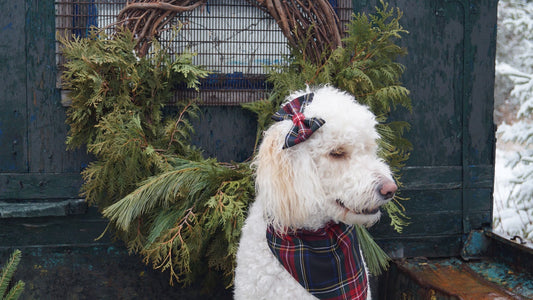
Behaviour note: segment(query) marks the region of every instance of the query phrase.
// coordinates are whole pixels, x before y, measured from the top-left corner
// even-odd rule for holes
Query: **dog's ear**
[[[319,201],[324,195],[318,178],[315,164],[312,159],[311,154],[304,142],[296,146],[286,149],[282,149],[285,137],[290,127],[286,122],[275,123],[266,133],[260,147],[254,164],[256,168],[256,187],[257,199],[263,203],[268,223],[277,230],[283,232],[287,230],[300,228],[308,222],[308,218],[317,210]]]

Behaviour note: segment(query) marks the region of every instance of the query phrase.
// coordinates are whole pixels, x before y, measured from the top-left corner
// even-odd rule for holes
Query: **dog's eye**
[[[346,156],[347,155],[345,150],[343,149],[335,149],[329,153],[329,156],[333,158],[338,159],[345,158]]]

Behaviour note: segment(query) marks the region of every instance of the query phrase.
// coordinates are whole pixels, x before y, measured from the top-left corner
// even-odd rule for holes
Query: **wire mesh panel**
[[[274,20],[266,13],[256,7],[252,6],[246,1],[221,0],[211,1],[205,6],[181,16],[180,20],[183,24],[183,28],[175,40],[169,41],[171,48],[180,52],[188,50],[198,53],[195,63],[206,67],[213,72],[207,79],[202,81],[201,91],[198,95],[204,104],[235,104],[257,100],[266,96],[267,88],[265,82],[265,66],[283,63],[283,55],[288,54],[287,42]],[[177,96],[188,97],[194,96],[196,92],[184,90],[177,93]]]
[[[267,13],[245,0],[220,0],[212,1],[192,11],[180,15],[167,26],[182,26],[177,35],[170,30],[161,33],[159,41],[177,54],[186,51],[197,53],[194,63],[203,66],[213,73],[201,82],[200,92],[183,88],[176,91],[174,100],[188,98],[199,98],[201,104],[218,105],[232,105],[259,100],[267,96],[268,87],[265,81],[266,67],[286,63],[283,57],[289,53],[286,39],[280,30],[275,20]],[[88,35],[91,25],[111,33],[117,16],[126,3],[126,0],[87,0],[83,1],[67,0],[56,0],[56,27],[59,33],[84,37]],[[349,20],[351,13],[351,1],[346,0],[331,1],[343,23]],[[60,67],[63,61],[58,52],[57,60]]]
[[[117,15],[127,2],[126,0],[103,0],[99,1],[91,0],[86,0],[82,1],[76,0],[55,0],[56,22],[56,30],[59,35],[66,36],[87,37],[90,31],[93,26],[105,31],[108,34],[112,33],[114,29],[113,25],[115,24]],[[59,42],[56,42],[56,60],[60,69],[64,62],[63,58],[60,54]]]

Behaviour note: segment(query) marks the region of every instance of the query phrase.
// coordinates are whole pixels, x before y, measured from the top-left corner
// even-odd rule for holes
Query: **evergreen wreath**
[[[177,100],[175,116],[162,114],[162,109],[172,97],[173,89],[179,85],[198,89],[199,79],[206,77],[208,72],[192,64],[193,53],[172,55],[153,38],[146,56],[138,49],[141,43],[131,29],[118,27],[117,32],[111,37],[95,32],[88,38],[59,38],[67,61],[62,78],[73,104],[67,111],[67,122],[71,127],[66,141],[69,149],[85,145],[95,159],[82,173],[84,179],[81,194],[110,220],[109,226],[115,234],[125,242],[129,250],[141,254],[146,262],[162,270],[169,270],[171,284],[175,281],[185,284],[203,278],[208,285],[222,282],[231,287],[240,231],[246,217],[248,205],[254,198],[253,174],[248,162],[227,164],[212,158],[203,158],[200,150],[190,145],[190,137],[193,132],[190,120],[198,115],[198,106],[187,100]],[[406,32],[399,24],[402,13],[382,2],[374,15],[355,14],[341,46],[326,46],[317,60],[310,60],[309,43],[316,40],[310,30],[291,48],[290,65],[273,68],[268,77],[273,86],[270,99],[242,105],[257,114],[258,126],[256,145],[271,116],[289,92],[310,85],[331,84],[355,95],[357,99],[371,108],[381,122],[378,129],[382,137],[380,155],[387,160],[396,175],[408,156],[410,145],[402,136],[409,124],[402,122],[386,122],[390,111],[398,106],[410,108],[409,92],[398,81],[405,67],[394,61],[406,51],[393,43]],[[362,249],[371,272],[377,274],[388,265],[388,258],[363,227],[356,227]],[[398,232],[406,224],[399,196],[385,207],[391,219],[391,224]]]

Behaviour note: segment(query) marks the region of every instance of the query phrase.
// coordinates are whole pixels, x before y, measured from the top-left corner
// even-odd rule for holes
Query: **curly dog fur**
[[[282,149],[284,140],[292,125],[290,120],[275,123],[266,132],[253,165],[256,169],[256,200],[252,205],[242,231],[242,235],[237,255],[237,267],[235,273],[235,299],[316,299],[297,282],[283,267],[273,255],[266,242],[265,233],[268,224],[281,233],[294,229],[317,230],[330,222],[371,226],[379,220],[381,214],[379,207],[391,199],[397,188],[393,180],[390,169],[377,154],[379,136],[375,128],[377,121],[367,107],[357,103],[351,95],[329,86],[325,86],[312,91],[315,99],[304,109],[305,118],[318,117],[325,120],[325,124],[320,128],[306,141],[286,149]],[[288,101],[309,92],[309,90],[295,93],[288,97]]]

